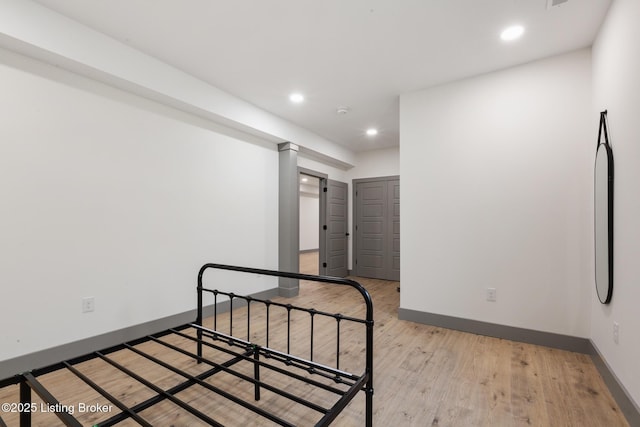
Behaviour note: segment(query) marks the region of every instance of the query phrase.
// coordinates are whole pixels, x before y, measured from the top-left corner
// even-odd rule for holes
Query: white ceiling
[[[356,151],[395,146],[399,141],[399,95],[442,83],[504,68],[591,45],[612,0],[571,0],[559,6],[548,8],[546,0],[38,0],[37,2],[178,68],[215,86],[330,140]],[[518,42],[505,43],[498,38],[503,27],[514,23],[525,25],[526,32]],[[288,96],[293,90],[305,93],[306,101],[298,106],[289,102]],[[373,139],[363,133],[371,125],[381,132]],[[337,115],[336,109],[343,106],[349,107],[349,114]]]

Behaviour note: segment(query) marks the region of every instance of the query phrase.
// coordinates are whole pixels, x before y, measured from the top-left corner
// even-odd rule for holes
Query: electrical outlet
[[[95,298],[93,297],[86,297],[82,298],[82,313],[94,312],[95,308]]]
[[[617,322],[613,322],[613,340],[617,345],[619,342],[619,323]]]
[[[495,302],[497,297],[497,295],[496,288],[487,288],[486,295],[486,300],[491,302]]]

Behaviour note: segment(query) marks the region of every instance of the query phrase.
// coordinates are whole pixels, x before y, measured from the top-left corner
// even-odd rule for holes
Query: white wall
[[[592,113],[592,123],[596,123],[598,112],[608,110],[608,124],[615,163],[614,200],[614,282],[612,302],[607,306],[600,304],[594,292],[590,292],[591,300],[591,336],[592,340],[610,367],[635,401],[640,406],[640,371],[637,364],[640,359],[640,322],[638,312],[640,301],[640,129],[640,30],[638,23],[640,4],[637,0],[614,0],[593,48],[594,107]],[[620,323],[619,345],[612,342],[613,321]],[[592,126],[592,134],[598,130]]]
[[[355,166],[347,172],[349,180],[364,178],[380,177],[385,176],[394,176],[400,174],[400,157],[399,147],[393,147],[389,148],[355,153]]]
[[[588,310],[592,280],[592,252],[589,245],[592,228],[591,204],[593,153],[595,146],[591,99],[590,50],[582,50],[517,67],[401,96],[400,160],[402,203],[401,217],[402,231],[402,279],[401,308],[582,337],[587,337],[589,332]],[[497,289],[497,303],[486,302],[486,290],[489,286]]]
[[[354,153],[354,167],[343,169],[328,165],[306,157],[303,155],[299,155],[298,160],[298,165],[302,167],[326,174],[332,179],[344,182],[350,184],[353,179],[367,178],[385,176],[392,176],[400,174],[400,170],[399,147],[393,147],[382,149]]]
[[[261,143],[253,137],[237,138],[238,131],[223,132],[210,123],[3,49],[0,53],[0,116],[0,199],[2,204],[0,226],[0,281],[3,290],[0,300],[0,324],[4,325],[0,340],[0,360],[6,359],[194,309],[197,270],[203,263],[211,261],[277,268],[277,195],[278,157],[275,145]],[[253,285],[240,279],[238,292],[251,292],[277,286],[272,280],[251,278]],[[81,297],[95,296],[95,312],[81,315]]]
[[[319,217],[320,213],[319,202],[319,196],[318,192],[319,182],[317,179],[312,179],[314,185],[301,185],[301,190],[299,202],[299,212],[300,232],[299,251],[315,250],[319,250]]]

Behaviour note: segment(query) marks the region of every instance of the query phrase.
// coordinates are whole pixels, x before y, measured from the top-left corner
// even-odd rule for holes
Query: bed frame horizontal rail
[[[220,340],[231,346],[245,346],[248,348],[256,349],[267,358],[273,358],[283,362],[285,365],[293,365],[297,363],[301,365],[301,369],[315,373],[320,372],[326,372],[332,374],[336,377],[347,378],[356,381],[360,376],[311,361],[267,347],[263,347],[241,339],[194,324],[193,326],[214,340]],[[211,344],[210,346],[221,350],[221,348]],[[208,345],[205,341],[203,344]]]

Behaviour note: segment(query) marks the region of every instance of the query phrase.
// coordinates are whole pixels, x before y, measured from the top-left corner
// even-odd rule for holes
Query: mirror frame
[[[600,112],[600,125],[596,153],[596,159],[594,169],[594,238],[595,260],[595,272],[596,292],[599,299],[602,304],[607,304],[611,301],[613,290],[613,194],[614,170],[613,155],[609,140],[606,122],[607,111]],[[605,276],[608,283],[598,283],[598,265],[604,265],[605,261],[608,269]],[[601,194],[598,190],[598,177],[606,176],[606,194]],[[606,203],[607,218],[598,218],[598,204]],[[603,230],[606,225],[607,235],[606,241],[598,240],[598,230],[600,226]],[[599,167],[606,167],[606,171],[597,172]],[[601,156],[607,156],[604,161],[597,161]],[[604,142],[601,141],[604,134]],[[607,245],[603,249],[601,245]],[[605,196],[607,200],[602,200]]]

